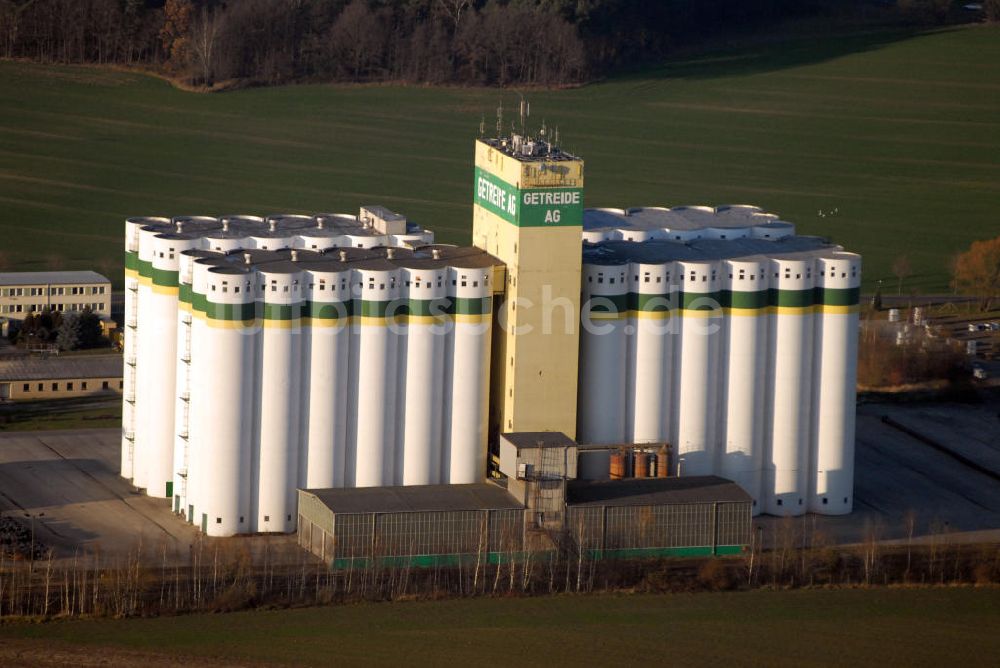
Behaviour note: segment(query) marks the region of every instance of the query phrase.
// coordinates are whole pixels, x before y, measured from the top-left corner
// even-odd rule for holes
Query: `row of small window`
[[[66,381],[62,390],[65,391],[76,391],[75,381]],[[84,391],[89,390],[88,381],[81,381],[79,384],[79,390]],[[50,385],[50,391],[60,391],[60,383],[53,381]],[[101,390],[111,390],[111,381],[102,381]],[[22,389],[23,393],[31,393],[31,383],[24,383]],[[45,392],[45,383],[37,383],[35,392]],[[123,389],[123,381],[118,381],[118,390]]]
[[[744,280],[747,278],[744,271],[739,272],[738,280]],[[651,283],[651,278],[648,272],[644,276],[644,283]],[[689,281],[697,281],[696,272],[691,272]],[[604,283],[604,275],[599,273],[597,283]],[[791,276],[790,270],[785,270],[785,278],[790,280]],[[662,277],[656,276],[655,283],[662,283]],[[755,281],[755,274],[749,274],[749,281]],[[856,277],[856,268],[852,267],[851,276]],[[811,278],[811,269],[806,271],[806,278]],[[711,275],[712,281],[716,280],[716,273],[714,270]],[[835,269],[830,271],[830,277],[836,277]],[[707,274],[701,277],[702,283],[707,281]],[[609,284],[615,284],[615,278],[609,278]],[[669,282],[671,274],[667,273],[665,279]],[[593,277],[588,275],[588,282],[593,282]],[[800,279],[802,274],[796,273],[795,278]],[[639,276],[635,274],[635,281],[639,283]],[[779,272],[774,272],[774,277],[779,278]],[[846,272],[841,272],[841,277],[846,278]],[[734,279],[733,273],[729,273],[729,278]],[[684,275],[680,273],[680,279],[684,281]],[[762,279],[764,275],[763,270],[760,273]],[[624,281],[624,275],[622,275],[620,280]]]
[[[459,282],[462,287],[467,287],[468,282],[463,275],[463,280],[460,281],[452,280],[452,286],[456,286]],[[223,281],[221,287],[221,292],[226,293],[229,291],[228,282]],[[319,285],[319,291],[326,291],[326,285],[322,280]],[[277,292],[277,286],[276,281],[272,281],[271,292]],[[386,283],[378,283],[378,290],[386,290]],[[390,278],[390,288],[395,288],[396,278]],[[369,289],[375,289],[374,279],[369,279]],[[472,287],[479,287],[479,280],[472,280]],[[241,289],[240,286],[233,286],[234,293],[240,293]],[[296,280],[293,285],[293,290],[298,293],[298,283]],[[286,293],[289,292],[289,286],[284,284],[282,291]],[[341,281],[341,290],[346,290],[346,282]],[[336,292],[336,284],[332,284],[329,289]],[[484,286],[488,286],[488,279],[484,277],[483,282]],[[214,283],[211,287],[211,291],[217,291],[217,287]],[[442,287],[442,282],[439,278],[437,282],[437,287]],[[414,287],[422,287],[419,279]],[[411,286],[411,281],[407,280],[406,284],[407,288]],[[315,289],[316,284],[309,284],[310,289]],[[358,282],[358,288],[363,287],[363,282]],[[266,285],[262,284],[261,289],[266,291]],[[249,289],[250,285],[248,281],[245,288]],[[427,282],[429,288],[431,282]]]
[[[47,307],[43,304],[11,304],[7,305],[0,305],[0,313],[41,313]],[[73,304],[54,303],[47,306],[54,311],[75,310],[82,310],[89,307],[93,311],[104,311],[105,307],[105,303]]]
[[[262,518],[265,523],[270,522],[270,515],[266,515]],[[244,516],[239,516],[239,523],[242,524],[246,521]],[[222,517],[216,517],[216,523],[221,525],[222,521]],[[287,517],[287,521],[291,521],[291,517],[290,513]]]
[[[169,250],[167,254],[168,255],[168,259],[172,259],[171,260],[175,258],[174,248],[169,248]],[[165,253],[161,251],[161,252],[158,253],[159,258],[163,259],[165,257]]]
[[[76,286],[66,287],[60,286],[60,287],[0,288],[0,296],[7,297],[36,296],[51,296],[74,295],[99,294],[106,294],[106,286]]]
[[[823,496],[822,501],[822,505],[828,505],[828,498]],[[783,499],[777,499],[776,505],[781,506],[783,505]],[[843,503],[846,504],[848,503],[849,499],[848,497],[843,497]],[[798,501],[798,505],[803,505],[803,499],[799,498]],[[753,504],[756,505],[756,500]]]

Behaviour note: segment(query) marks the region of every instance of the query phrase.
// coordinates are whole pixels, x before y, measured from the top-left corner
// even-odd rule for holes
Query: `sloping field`
[[[526,599],[483,599],[363,605],[151,619],[86,621],[0,627],[0,662],[14,664],[83,666],[134,663],[151,666],[170,665],[169,657],[187,666],[281,664],[308,665],[481,665],[576,666],[607,665],[913,666],[993,666],[1000,647],[1000,590],[961,589],[800,591],[650,596],[581,596]]]
[[[587,205],[610,206],[751,202],[783,214],[804,232],[825,235],[866,255],[866,288],[878,278],[890,278],[893,258],[907,252],[915,273],[905,289],[946,290],[948,259],[972,240],[1000,235],[1000,28],[978,26],[917,35],[883,32],[809,39],[728,52],[577,89],[530,93],[534,123],[558,124],[565,146],[587,158]],[[182,92],[155,78],[101,70],[0,62],[0,247],[15,271],[67,265],[120,275],[122,219],[129,214],[355,211],[360,204],[382,202],[437,230],[442,241],[467,242],[471,224],[472,142],[482,116],[491,129],[500,97],[512,111],[518,98],[511,92],[421,87],[307,85],[206,95]]]

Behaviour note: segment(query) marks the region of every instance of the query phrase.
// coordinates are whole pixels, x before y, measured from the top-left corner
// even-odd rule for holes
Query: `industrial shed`
[[[752,498],[737,483],[715,476],[678,478],[653,478],[600,481],[570,480],[567,484],[567,530],[590,559],[678,556],[703,556],[737,554],[748,544],[751,530]]]
[[[523,505],[496,483],[303,490],[299,490],[298,544],[338,569],[372,564],[406,566],[454,565],[463,562],[499,563],[519,559],[527,552],[556,550],[555,538],[566,537],[590,559],[725,555],[739,553],[750,539],[752,498],[735,483],[715,476],[705,477],[603,481],[566,480],[566,502],[558,516],[565,521],[559,527]]]
[[[495,564],[513,552],[521,552],[524,539],[524,509],[502,487],[491,483],[465,484],[299,490],[298,509],[298,541],[300,545],[336,568],[368,565],[374,559],[382,565],[407,565],[418,566],[451,565],[479,557]]]

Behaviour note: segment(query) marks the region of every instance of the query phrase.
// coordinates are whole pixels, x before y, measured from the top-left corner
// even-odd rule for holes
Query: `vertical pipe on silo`
[[[145,218],[126,219],[125,227],[124,318],[123,355],[122,430],[120,472],[121,476],[130,479],[134,479],[134,454],[136,433],[142,430],[135,409],[135,395],[137,388],[137,379],[136,370],[138,346],[138,334],[140,326],[138,308],[139,304],[138,293],[140,284],[139,259],[140,230],[151,221]],[[162,226],[169,224],[169,219],[158,219]]]
[[[581,305],[582,318],[580,336],[577,425],[577,438],[582,443],[603,444],[622,443],[626,440],[627,364],[629,343],[627,329],[629,283],[627,277],[629,264],[601,264],[585,263],[582,268]]]
[[[193,412],[192,399],[192,376],[197,370],[193,356],[193,337],[194,315],[192,286],[195,255],[183,252],[179,257],[178,274],[178,311],[176,333],[176,355],[173,361],[176,384],[174,411],[172,474],[174,495],[176,500],[172,507],[175,512],[188,517],[189,458],[191,453],[189,446],[191,416]]]
[[[441,482],[460,484],[482,482],[486,473],[490,349],[492,324],[492,289],[489,282],[493,267],[476,265],[464,267],[453,262],[448,269],[448,295],[451,299],[454,320],[450,340],[451,350],[450,381],[448,385],[451,395],[446,402],[450,409],[447,432],[448,444],[447,479]]]
[[[179,254],[198,245],[198,239],[181,239],[170,233],[152,237],[153,251],[150,275],[150,288],[147,297],[148,307],[144,317],[156,334],[148,354],[143,356],[145,382],[142,387],[143,401],[147,408],[147,434],[145,440],[145,481],[148,495],[161,498],[173,497],[175,434],[174,412],[177,401],[177,356],[179,269]]]
[[[151,495],[162,496],[163,490],[149,489],[152,453],[151,446],[154,437],[152,433],[154,414],[161,407],[154,403],[154,393],[149,387],[158,381],[152,372],[160,353],[158,349],[160,333],[153,319],[153,258],[155,250],[155,236],[164,230],[158,226],[147,226],[140,229],[138,236],[138,288],[136,292],[137,325],[133,347],[135,383],[134,406],[134,419],[135,423],[133,455],[133,484]]]
[[[835,515],[851,513],[853,506],[857,355],[861,259],[857,254],[838,252],[829,257],[818,259],[816,269],[816,322],[814,399],[812,460],[809,489],[809,510],[820,514]]]

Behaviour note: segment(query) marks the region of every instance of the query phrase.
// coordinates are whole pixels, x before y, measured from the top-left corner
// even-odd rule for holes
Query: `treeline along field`
[[[47,62],[146,65],[199,85],[212,85],[221,80],[274,84],[298,80],[444,82],[468,84],[561,84],[585,80],[623,68],[651,63],[679,45],[695,43],[707,37],[745,31],[752,26],[794,17],[852,13],[856,8],[827,0],[674,0],[666,3],[637,0],[535,0],[512,2],[505,0],[244,0],[6,0],[0,3],[0,55]],[[887,6],[864,12],[898,20],[921,19]]]
[[[882,31],[817,36],[715,53],[580,88],[531,92],[532,123],[558,125],[565,147],[587,159],[586,206],[614,206],[755,203],[796,223],[801,233],[824,235],[864,255],[865,290],[882,277],[895,289],[892,263],[905,252],[913,273],[902,282],[902,291],[948,291],[949,258],[975,240],[1000,236],[1000,27],[974,26],[923,33]],[[493,129],[498,101],[513,109],[519,97],[486,88],[316,85],[247,89],[211,95],[183,92],[158,79],[100,68],[0,62],[0,260],[5,270],[93,268],[121,280],[123,217],[135,215],[356,211],[359,205],[380,202],[437,231],[442,242],[468,242],[471,225],[472,143],[482,119]]]

